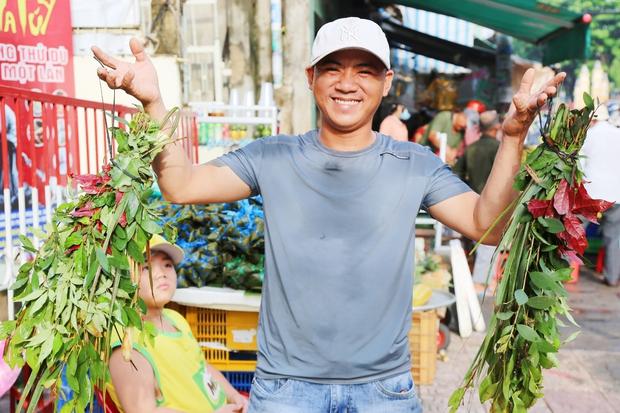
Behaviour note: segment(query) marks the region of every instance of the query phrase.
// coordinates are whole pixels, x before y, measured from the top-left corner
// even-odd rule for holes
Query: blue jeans
[[[272,379],[254,378],[249,401],[249,413],[422,413],[422,408],[410,372],[405,372],[392,377],[372,382],[360,384],[320,384],[291,379]]]

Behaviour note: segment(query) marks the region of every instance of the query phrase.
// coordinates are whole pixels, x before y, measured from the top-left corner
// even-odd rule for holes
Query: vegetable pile
[[[492,413],[524,412],[542,397],[542,369],[557,366],[556,354],[563,342],[558,331],[564,325],[559,316],[563,316],[576,325],[571,315],[563,282],[571,278],[571,262],[581,263],[580,257],[587,247],[586,235],[579,216],[596,223],[602,212],[611,207],[612,203],[590,198],[583,184],[583,172],[579,169],[578,154],[585,140],[587,129],[594,115],[594,104],[590,96],[584,94],[585,107],[580,110],[570,110],[562,104],[542,132],[543,143],[528,155],[515,180],[514,187],[523,193],[506,211],[514,210],[501,239],[497,251],[507,251],[507,258],[496,294],[495,309],[486,338],[467,373],[462,386],[454,392],[449,402],[450,412],[455,412],[462,402],[467,389],[473,387],[477,378],[484,377],[479,386],[480,402],[490,401]],[[575,333],[564,342],[574,339]]]
[[[197,205],[182,206],[164,203],[161,208],[163,222],[178,229],[177,245],[184,249],[186,259],[177,267],[179,287],[225,286],[236,289],[260,291],[264,272],[264,217],[261,197],[256,197],[245,200],[223,204]]]
[[[16,410],[21,412],[25,400],[29,399],[28,412],[33,411],[45,388],[60,389],[62,369],[66,369],[66,376],[74,396],[62,408],[62,412],[83,411],[93,398],[95,387],[102,389],[108,373],[109,342],[112,331],[116,326],[134,327],[149,334],[154,334],[154,325],[141,321],[141,313],[146,313],[146,306],[138,296],[139,265],[145,261],[144,252],[152,235],[164,232],[165,237],[174,242],[174,229],[169,225],[161,227],[157,209],[148,202],[154,178],[150,165],[155,157],[172,139],[159,131],[161,127],[144,113],[137,113],[129,122],[119,119],[123,126],[109,129],[117,142],[117,156],[97,174],[72,177],[82,190],[77,200],[60,205],[54,213],[47,238],[38,250],[28,238],[22,237],[23,247],[35,255],[34,260],[21,266],[14,286],[15,298],[22,306],[15,320],[1,323],[0,337],[8,339],[5,358],[10,366],[29,365],[32,371]],[[124,335],[124,346],[131,337]]]

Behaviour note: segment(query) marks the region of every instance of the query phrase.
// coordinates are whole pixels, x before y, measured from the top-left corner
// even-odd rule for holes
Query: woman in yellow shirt
[[[159,236],[154,236],[150,243],[151,257],[152,289],[149,279],[148,267],[143,267],[140,274],[139,295],[146,303],[147,312],[143,319],[154,324],[158,331],[153,341],[141,340],[138,331],[133,336],[132,349],[123,349],[119,336],[112,340],[113,351],[109,363],[111,382],[107,388],[108,394],[123,413],[247,413],[247,400],[236,391],[219,371],[207,364],[186,320],[177,312],[163,308],[171,299],[176,289],[177,275],[174,266],[183,260],[184,255],[182,250]],[[130,361],[126,361],[123,352],[131,352]]]

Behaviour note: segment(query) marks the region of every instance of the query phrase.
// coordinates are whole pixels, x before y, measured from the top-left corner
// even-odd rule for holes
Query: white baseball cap
[[[184,258],[184,251],[180,247],[176,245],[171,243],[161,236],[154,233],[149,243],[150,248],[151,252],[155,252],[159,251],[163,252],[168,255],[175,265],[178,265]]]
[[[352,17],[338,19],[325,24],[320,28],[314,40],[312,51],[311,60],[309,67],[313,66],[326,56],[334,52],[344,49],[355,49],[364,50],[376,56],[385,65],[387,69],[390,69],[390,48],[386,37],[380,26],[370,20]]]

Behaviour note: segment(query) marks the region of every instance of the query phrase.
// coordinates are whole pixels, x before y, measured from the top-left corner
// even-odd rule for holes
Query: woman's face
[[[173,261],[168,255],[160,251],[156,251],[151,253],[151,262],[152,288],[149,276],[149,268],[147,264],[142,267],[140,276],[139,295],[145,302],[148,308],[161,308],[170,301],[176,290],[177,276]]]

